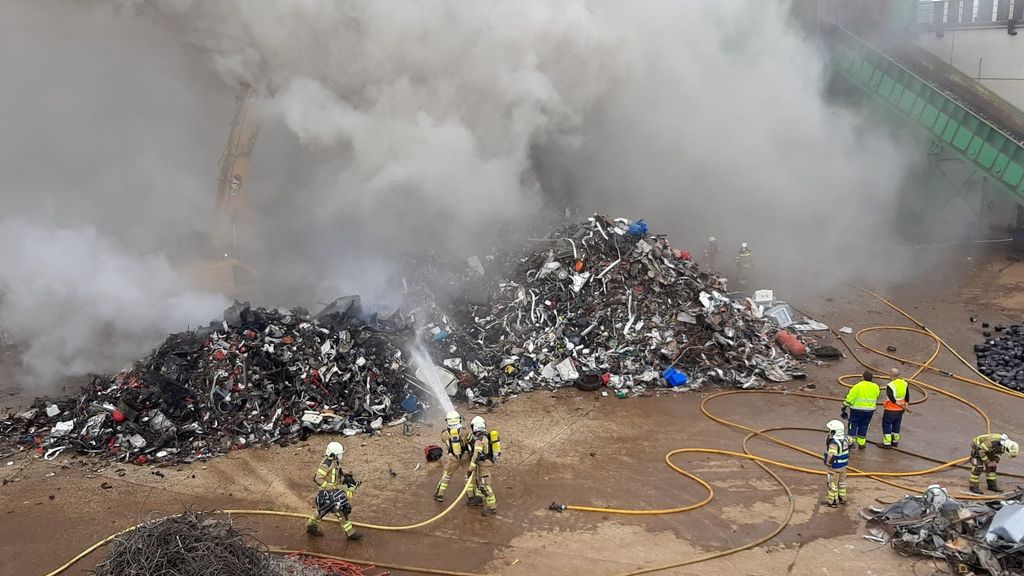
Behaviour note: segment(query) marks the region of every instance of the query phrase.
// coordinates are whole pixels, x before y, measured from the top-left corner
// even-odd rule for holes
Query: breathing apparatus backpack
[[[478,435],[474,438],[474,442],[479,441],[485,436],[487,444],[486,444],[480,459],[486,459],[495,462],[501,452],[500,436],[498,430],[491,430],[483,434]]]

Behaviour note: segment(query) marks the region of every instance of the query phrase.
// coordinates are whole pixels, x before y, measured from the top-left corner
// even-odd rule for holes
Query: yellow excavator
[[[251,155],[260,129],[259,123],[251,108],[257,94],[249,84],[242,84],[236,97],[236,109],[231,125],[227,144],[219,165],[219,181],[215,202],[215,219],[209,239],[210,245],[205,251],[216,256],[207,261],[178,268],[179,272],[191,286],[199,290],[216,291],[231,297],[242,297],[254,288],[257,278],[254,270],[240,260],[237,251],[241,243],[240,232],[252,219],[248,208],[246,187]]]

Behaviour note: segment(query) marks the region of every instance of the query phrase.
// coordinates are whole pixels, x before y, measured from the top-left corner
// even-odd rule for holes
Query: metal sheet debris
[[[925,494],[905,497],[883,509],[868,508],[861,512],[868,519],[867,528],[875,537],[885,537],[895,551],[907,555],[920,555],[944,560],[953,574],[986,573],[999,576],[1024,573],[1024,546],[1019,545],[1024,536],[1024,490],[1006,494],[1001,499],[981,503],[960,501],[952,497],[940,486],[932,486]]]

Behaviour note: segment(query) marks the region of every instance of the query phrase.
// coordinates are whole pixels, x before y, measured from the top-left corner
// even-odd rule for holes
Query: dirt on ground
[[[529,575],[613,575],[690,559],[743,545],[771,533],[785,517],[790,501],[781,487],[753,462],[721,454],[691,453],[674,456],[672,462],[706,480],[714,489],[714,501],[695,511],[652,516],[548,510],[551,503],[642,509],[675,508],[703,500],[705,489],[666,466],[665,455],[673,449],[694,447],[741,451],[746,432],[714,422],[701,412],[701,404],[713,391],[684,393],[660,392],[647,397],[625,399],[567,389],[512,397],[492,411],[468,410],[465,417],[481,414],[501,433],[504,453],[493,472],[499,510],[497,517],[481,518],[480,509],[460,505],[435,524],[405,532],[368,531],[360,543],[346,543],[338,526],[329,523],[325,539],[308,539],[301,518],[239,515],[235,520],[251,528],[269,546],[316,551],[366,561],[486,574]],[[18,454],[0,463],[0,574],[46,574],[98,540],[137,522],[186,509],[264,509],[309,513],[314,490],[312,476],[328,435],[290,446],[237,451],[209,462],[163,468],[115,465],[69,456],[50,461]],[[779,469],[778,474],[793,492],[795,515],[777,537],[750,550],[661,573],[678,575],[789,574],[931,574],[932,560],[901,557],[885,546],[866,540],[859,508],[895,500],[907,492],[865,478],[850,479],[850,504],[835,510],[822,505],[823,477]],[[414,436],[404,436],[400,428],[372,437],[344,438],[346,464],[363,482],[354,499],[353,520],[399,526],[431,518],[446,506],[431,499],[441,470],[423,459],[423,446],[438,442],[443,420],[433,417],[416,425]],[[938,279],[886,290],[884,294],[972,360],[971,346],[981,341],[981,324],[968,321],[971,314],[994,323],[1017,319],[1024,305],[1017,288],[1024,283],[1024,265],[992,257],[962,262],[966,283]],[[934,393],[905,418],[901,452],[872,447],[853,453],[853,465],[871,470],[916,470],[933,466],[912,453],[948,460],[966,455],[971,437],[985,430],[980,416],[960,403]],[[708,400],[707,411],[753,429],[780,427],[821,427],[839,414],[839,402],[788,395],[745,393]],[[833,327],[912,326],[906,318],[876,299],[847,286],[797,306]],[[1019,400],[931,372],[919,379],[958,394],[986,409],[996,430],[1020,437],[1024,428],[1016,414]],[[829,365],[807,365],[808,380],[788,382],[782,388],[840,397],[846,393],[836,380],[840,374],[859,374],[864,368],[849,356]],[[896,346],[898,356],[924,361],[935,347],[932,339],[910,332],[876,331],[863,334],[864,343],[877,347]],[[755,438],[748,444],[753,453],[820,470],[821,460]],[[946,484],[955,495],[966,486],[967,470],[953,469],[904,481],[923,490],[930,483]],[[824,432],[782,430],[774,434],[818,454],[823,446]],[[863,350],[851,335],[843,338],[872,365],[883,370],[897,363]],[[946,352],[935,362],[936,367],[969,377],[968,369]],[[102,556],[102,549],[71,568],[67,574],[86,574]],[[1024,474],[1024,462],[1006,461],[1000,470]],[[871,422],[870,439],[880,439],[880,417]],[[821,336],[825,343],[840,345],[834,336]]]

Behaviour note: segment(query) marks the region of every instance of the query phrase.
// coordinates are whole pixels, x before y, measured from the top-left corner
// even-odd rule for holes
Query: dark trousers
[[[882,426],[883,430],[883,439],[885,445],[896,444],[900,441],[901,422],[904,414],[904,410],[885,410],[883,414]]]
[[[874,410],[859,410],[851,409],[849,412],[849,435],[856,440],[857,446],[863,446],[866,444],[867,430],[874,413]]]

